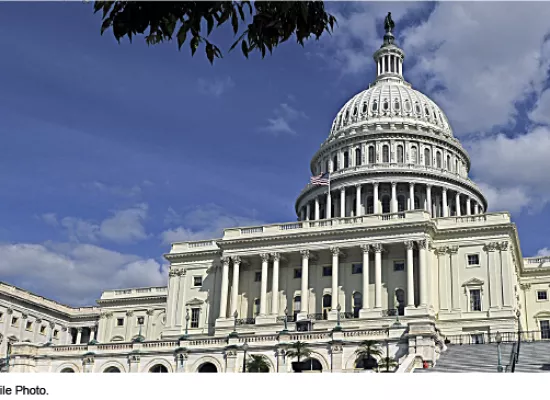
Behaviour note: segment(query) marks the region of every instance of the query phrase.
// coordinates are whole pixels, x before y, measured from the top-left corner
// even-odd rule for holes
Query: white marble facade
[[[382,48],[374,54],[378,74],[373,84],[346,103],[336,116],[328,138],[311,160],[311,174],[331,172],[331,187],[307,185],[296,200],[296,222],[226,229],[221,239],[175,243],[165,257],[171,264],[167,286],[105,291],[95,307],[72,308],[5,284],[0,285],[0,358],[9,354],[10,372],[241,372],[244,353],[265,355],[271,372],[292,372],[285,350],[293,341],[306,341],[322,371],[356,371],[354,352],[362,340],[377,340],[400,365],[398,371],[407,372],[418,362],[434,363],[445,348],[444,338],[456,335],[476,335],[527,330],[540,337],[550,337],[550,305],[548,299],[550,279],[550,258],[522,258],[516,227],[506,212],[486,212],[488,203],[479,187],[469,179],[470,158],[454,135],[445,114],[433,101],[414,89],[402,78],[404,54],[387,32]]]

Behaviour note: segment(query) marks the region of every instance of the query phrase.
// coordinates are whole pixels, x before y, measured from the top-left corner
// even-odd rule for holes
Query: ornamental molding
[[[269,262],[270,258],[270,254],[268,253],[262,253],[259,255],[263,264],[264,261],[265,263]]]
[[[448,250],[451,255],[457,254],[459,249],[459,247],[457,246],[450,246],[449,245]]]
[[[508,250],[508,245],[509,245],[508,241],[503,241],[498,243],[498,247],[500,251],[504,251]]]
[[[414,249],[414,241],[406,241],[405,240],[404,245],[407,250],[411,250]]]
[[[140,361],[140,355],[136,354],[130,354],[128,357],[128,362],[131,363],[139,363]]]
[[[484,281],[478,278],[473,278],[467,281],[462,284],[463,287],[476,287],[480,286],[480,287],[484,285]]]
[[[361,244],[360,247],[363,253],[369,253],[371,250],[371,245],[369,244]]]
[[[189,306],[193,306],[200,305],[204,304],[204,301],[200,299],[195,297],[196,298],[190,299],[192,300],[187,301],[186,305]]]
[[[376,253],[380,253],[384,251],[383,245],[380,243],[374,243],[376,244],[372,244],[373,251]]]
[[[488,242],[490,243],[486,243],[483,248],[486,252],[493,252],[497,250],[499,246],[497,242]]]
[[[126,311],[126,316],[128,317],[132,317],[134,315],[134,311],[133,310],[130,310]]]
[[[449,251],[449,248],[445,246],[443,246],[441,247],[435,248],[435,252],[438,256],[442,256],[446,255]]]
[[[149,309],[146,311],[146,315],[151,316],[153,315],[155,310],[153,309]]]

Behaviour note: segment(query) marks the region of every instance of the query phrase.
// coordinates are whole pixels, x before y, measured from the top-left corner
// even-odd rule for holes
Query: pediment
[[[465,282],[464,282],[462,286],[482,286],[484,283],[484,281],[478,278],[471,278],[471,279]]]
[[[543,318],[550,318],[550,311],[540,311],[534,315],[534,318],[538,319]]]
[[[185,304],[189,306],[194,306],[201,305],[205,302],[204,301],[198,298],[194,298],[190,300]]]

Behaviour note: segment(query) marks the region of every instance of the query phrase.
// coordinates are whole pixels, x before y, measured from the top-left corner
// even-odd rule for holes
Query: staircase
[[[448,345],[447,350],[441,354],[439,359],[433,368],[425,369],[415,369],[413,373],[457,373],[480,372],[497,372],[498,361],[497,350],[497,345],[493,343],[489,344]],[[550,342],[546,341],[540,341],[536,342],[522,342],[519,356],[515,371],[519,373],[550,372]],[[512,350],[513,343],[501,343],[502,364],[505,369],[510,362],[510,354]]]

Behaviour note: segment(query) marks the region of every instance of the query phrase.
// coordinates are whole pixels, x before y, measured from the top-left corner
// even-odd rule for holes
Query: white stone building
[[[396,44],[390,30],[384,37],[384,45],[373,55],[378,69],[375,81],[345,104],[337,114],[328,137],[310,162],[313,176],[330,171],[330,186],[307,185],[296,200],[297,222],[227,229],[221,239],[175,243],[165,257],[170,263],[169,286],[105,291],[95,307],[72,308],[8,285],[0,285],[0,357],[8,357],[11,372],[242,372],[245,354],[263,354],[271,372],[293,372],[286,352],[296,340],[308,343],[312,369],[337,372],[357,370],[355,351],[363,340],[380,341],[384,353],[398,360],[400,372],[408,372],[423,361],[433,365],[448,343],[456,338],[478,341],[489,340],[496,332],[509,333],[522,329],[541,339],[550,338],[550,305],[548,295],[550,280],[550,258],[522,258],[516,227],[507,212],[487,213],[487,202],[480,188],[469,179],[470,158],[454,135],[444,112],[428,97],[412,88],[402,77],[404,53]]]

